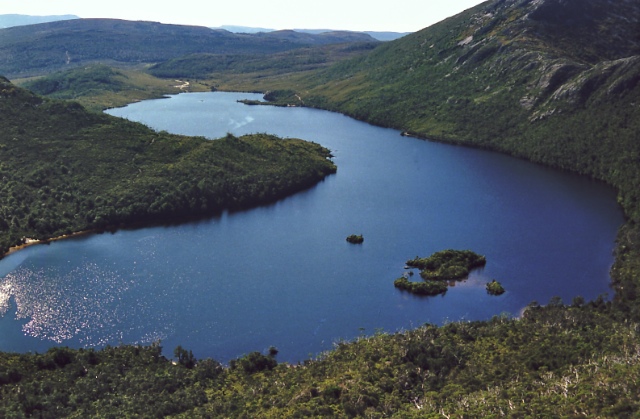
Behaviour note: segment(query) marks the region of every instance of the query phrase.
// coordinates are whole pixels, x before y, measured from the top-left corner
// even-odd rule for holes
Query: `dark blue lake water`
[[[313,188],[268,206],[177,226],[118,231],[114,234],[93,235],[28,248],[0,260],[0,351],[43,351],[55,344],[76,347],[125,343],[150,343],[159,339],[169,355],[178,344],[193,351],[197,358],[212,357],[223,362],[254,350],[263,351],[273,345],[280,349],[279,361],[299,361],[331,348],[335,342],[381,331],[393,332],[429,323],[482,319],[505,313],[517,316],[530,301],[547,302],[556,295],[568,303],[578,294],[590,300],[608,291],[616,230],[624,221],[613,190],[599,183],[494,153],[401,137],[398,131],[374,127],[338,114],[311,109],[246,106],[235,102],[240,98],[260,98],[256,95],[229,93],[194,93],[138,103],[109,113],[142,122],[158,130],[217,138],[225,135],[264,132],[316,141],[332,150],[339,171]],[[396,290],[392,282],[404,273],[405,260],[448,248],[469,249],[487,256],[487,266],[439,297],[418,298]],[[508,291],[498,298],[487,295],[484,284],[495,277]],[[351,234],[364,234],[364,245],[349,245],[344,239]]]

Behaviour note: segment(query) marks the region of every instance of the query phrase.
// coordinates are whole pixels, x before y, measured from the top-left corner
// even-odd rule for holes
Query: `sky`
[[[231,0],[222,1],[184,0],[171,2],[154,0],[115,0],[103,1],[81,0],[0,0],[0,14],[49,15],[73,14],[83,18],[113,18],[216,27],[226,25],[233,25],[274,29],[326,29],[364,31],[415,32],[482,2],[481,0],[403,0],[383,1],[361,0]]]

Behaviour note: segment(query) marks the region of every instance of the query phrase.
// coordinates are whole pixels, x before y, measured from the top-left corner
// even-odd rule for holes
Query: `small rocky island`
[[[503,287],[499,282],[494,279],[492,281],[486,284],[486,289],[488,294],[497,296],[502,294],[505,293],[505,289]]]
[[[472,269],[475,269],[486,265],[486,258],[471,251],[467,250],[457,250],[450,249],[437,252],[426,258],[417,258],[407,261],[406,266],[420,269],[420,275],[424,282],[416,282],[410,281],[405,277],[401,277],[394,281],[394,286],[402,290],[410,292],[417,295],[429,295],[431,296],[446,293],[450,281],[454,281],[466,279]]]
[[[362,235],[358,235],[352,234],[353,235],[349,235],[346,239],[346,241],[352,244],[362,244],[364,240],[364,239]]]

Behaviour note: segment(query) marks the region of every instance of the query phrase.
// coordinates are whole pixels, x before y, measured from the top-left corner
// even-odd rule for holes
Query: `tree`
[[[177,360],[178,364],[183,366],[186,368],[191,369],[195,366],[197,361],[191,350],[188,351],[180,345],[175,348],[174,352],[174,356]]]

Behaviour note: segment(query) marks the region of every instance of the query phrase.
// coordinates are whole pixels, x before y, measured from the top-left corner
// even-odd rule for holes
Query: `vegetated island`
[[[351,234],[353,235],[349,235],[346,239],[346,241],[352,244],[362,244],[364,241],[363,235],[359,235]]]
[[[461,280],[467,278],[471,270],[477,268],[484,266],[486,263],[486,258],[469,250],[457,250],[450,249],[437,252],[426,258],[421,258],[417,257],[406,262],[406,266],[420,269],[420,275],[424,282],[416,282],[410,281],[405,277],[400,277],[394,281],[394,286],[402,290],[418,295],[427,295],[432,296],[446,293],[449,281]]]
[[[501,283],[493,279],[492,281],[486,284],[486,289],[488,294],[497,296],[502,294],[505,293],[505,290]]]

